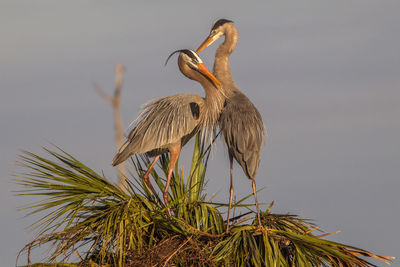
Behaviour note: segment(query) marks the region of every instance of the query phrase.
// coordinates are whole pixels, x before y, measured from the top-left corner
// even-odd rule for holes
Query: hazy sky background
[[[111,160],[115,151],[112,110],[92,89],[92,82],[98,82],[105,91],[112,92],[115,62],[119,60],[127,67],[122,95],[122,113],[125,126],[137,116],[141,104],[153,98],[185,92],[204,95],[202,88],[179,73],[175,60],[164,66],[165,58],[175,49],[196,48],[208,34],[213,21],[219,18],[233,19],[240,35],[238,46],[231,58],[231,68],[237,84],[255,104],[264,118],[269,134],[263,153],[257,180],[258,188],[266,187],[259,195],[260,201],[268,203],[275,199],[275,212],[292,213],[312,219],[327,232],[342,230],[333,239],[386,255],[399,256],[400,184],[400,1],[357,1],[204,1],[196,2],[182,1],[17,1],[0,0],[0,175],[0,210],[0,252],[1,266],[13,266],[18,251],[34,237],[25,230],[34,220],[16,209],[28,200],[10,192],[19,188],[11,182],[11,173],[22,171],[14,165],[19,148],[42,154],[41,147],[53,142],[94,169],[116,180]],[[228,200],[229,165],[226,151],[220,141],[209,166],[207,191],[210,196],[216,192],[218,200]],[[237,196],[242,197],[251,191],[251,184],[236,165],[234,177]],[[218,42],[200,54],[210,70]],[[192,144],[185,147],[185,155],[190,155]],[[392,266],[400,266],[397,260]],[[35,259],[43,258],[36,253]]]

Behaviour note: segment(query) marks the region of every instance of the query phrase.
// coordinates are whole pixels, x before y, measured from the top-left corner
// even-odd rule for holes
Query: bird
[[[116,166],[135,154],[146,154],[154,159],[150,166],[143,177],[144,181],[155,196],[158,196],[149,179],[149,173],[161,155],[168,152],[170,153],[170,163],[167,180],[163,194],[164,203],[167,208],[167,212],[170,214],[168,198],[168,190],[170,183],[173,169],[179,156],[182,147],[195,135],[200,131],[209,129],[210,133],[217,121],[224,102],[224,98],[221,91],[221,84],[207,68],[201,59],[193,50],[183,49],[172,52],[167,59],[165,65],[173,54],[179,53],[178,60],[178,65],[181,72],[188,78],[200,83],[205,91],[205,98],[195,94],[179,94],[160,98],[149,101],[144,105],[140,114],[134,121],[135,126],[128,135],[126,140],[117,152],[112,161],[112,165]]]
[[[258,170],[261,154],[261,148],[266,135],[265,126],[262,117],[257,109],[245,94],[239,90],[232,76],[229,61],[229,57],[236,47],[238,39],[238,32],[232,21],[227,19],[220,19],[213,23],[210,33],[196,51],[198,53],[210,45],[221,37],[225,36],[224,42],[220,44],[216,51],[213,70],[214,75],[222,84],[222,88],[223,94],[226,98],[218,123],[224,139],[227,146],[230,164],[230,191],[227,224],[226,232],[229,232],[229,218],[231,210],[233,191],[233,158],[237,161],[242,168],[246,176],[251,180],[257,211],[258,226],[262,227],[259,207],[257,199],[255,178]]]

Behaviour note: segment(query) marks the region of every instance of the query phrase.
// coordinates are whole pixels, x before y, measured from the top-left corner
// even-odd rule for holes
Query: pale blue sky
[[[268,128],[269,135],[257,179],[258,187],[267,187],[259,194],[262,202],[275,201],[275,212],[293,213],[312,219],[326,231],[343,231],[335,236],[336,240],[388,255],[399,256],[400,184],[400,52],[400,1],[270,1],[250,3],[246,1],[202,1],[197,3],[172,1],[14,1],[0,0],[0,118],[1,140],[0,169],[1,175],[0,266],[13,266],[17,252],[34,237],[25,230],[34,218],[25,218],[16,208],[28,201],[11,193],[18,188],[12,183],[10,174],[19,170],[14,163],[19,148],[41,154],[41,147],[53,142],[98,171],[104,170],[107,176],[116,178],[110,163],[114,152],[112,111],[92,89],[91,82],[96,82],[111,93],[113,82],[113,66],[118,59],[126,66],[122,105],[123,120],[126,126],[137,116],[141,104],[153,98],[184,92],[204,94],[199,86],[181,75],[174,60],[164,67],[165,58],[175,49],[196,48],[208,33],[213,21],[218,18],[232,19],[240,32],[239,44],[231,59],[232,72],[238,85],[258,107]],[[218,201],[227,199],[229,165],[224,147],[221,143],[215,150],[209,169],[207,191],[209,195],[216,193]],[[235,167],[235,187],[239,198],[252,190],[241,168]],[[199,54],[211,70],[216,45]],[[190,143],[183,153],[190,154]],[[392,266],[400,266],[398,260]]]

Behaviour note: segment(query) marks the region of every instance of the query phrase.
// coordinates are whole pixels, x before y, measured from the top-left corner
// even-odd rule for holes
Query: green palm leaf
[[[132,167],[127,187],[122,189],[75,158],[59,148],[55,151],[44,149],[49,159],[23,150],[18,164],[28,171],[16,177],[16,181],[22,188],[17,194],[40,197],[40,200],[23,208],[29,215],[37,213],[45,214],[31,226],[37,233],[35,239],[22,250],[28,252],[28,263],[31,249],[46,243],[52,244],[53,248],[49,256],[49,261],[65,260],[80,249],[84,251],[82,262],[92,266],[289,266],[374,266],[363,258],[370,257],[389,263],[391,257],[380,256],[358,248],[327,240],[312,234],[316,227],[307,220],[301,219],[294,215],[271,213],[272,203],[262,215],[263,229],[256,228],[254,212],[245,213],[236,218],[229,234],[225,233],[226,223],[218,208],[227,204],[208,201],[204,192],[205,178],[210,149],[200,135],[196,135],[190,172],[187,179],[176,164],[169,193],[172,216],[167,215],[164,206],[158,197],[154,197],[142,178],[151,162],[149,158],[140,154],[131,159]],[[151,171],[150,175],[156,185],[156,191],[163,192],[169,164],[169,155],[162,155],[156,168]],[[250,195],[240,200],[234,205],[236,209],[254,207],[243,203]]]

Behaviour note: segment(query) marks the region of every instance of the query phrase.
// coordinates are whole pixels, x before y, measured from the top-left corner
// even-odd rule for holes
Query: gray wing
[[[255,178],[260,160],[261,148],[265,133],[264,124],[261,116],[256,108],[246,96],[240,92],[236,92],[233,96],[226,100],[225,106],[221,114],[219,121],[219,125],[223,133],[224,138],[228,148],[229,152],[242,167],[248,178]]]
[[[190,137],[194,135],[197,128],[198,120],[200,113],[201,102],[204,101],[200,96],[191,94],[178,94],[180,95],[169,96],[153,100],[145,104],[141,113],[135,121],[136,125],[133,130],[129,133],[127,140],[121,147],[115,156],[112,163],[114,166],[124,161],[132,155],[138,153],[145,153],[149,152],[152,155],[166,151],[169,145],[179,142],[186,143]]]

